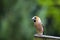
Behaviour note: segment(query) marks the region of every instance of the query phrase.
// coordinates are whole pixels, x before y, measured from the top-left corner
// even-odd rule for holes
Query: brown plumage
[[[41,20],[38,16],[35,16],[31,19],[33,19],[36,30],[39,35],[43,35],[43,28]]]

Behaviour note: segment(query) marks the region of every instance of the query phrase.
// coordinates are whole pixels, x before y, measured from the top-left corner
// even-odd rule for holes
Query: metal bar
[[[44,40],[49,39],[60,39],[60,37],[52,36],[47,35],[43,35],[39,36],[40,35],[36,34],[33,36],[39,38],[44,38]]]

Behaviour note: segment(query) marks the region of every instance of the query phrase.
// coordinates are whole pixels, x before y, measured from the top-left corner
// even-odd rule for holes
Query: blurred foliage
[[[44,34],[49,35],[60,36],[60,0],[0,0],[0,20],[1,18],[0,23],[0,40],[33,40],[34,34],[36,33],[35,28],[33,24],[33,22],[31,18],[36,15],[40,17],[44,26]]]

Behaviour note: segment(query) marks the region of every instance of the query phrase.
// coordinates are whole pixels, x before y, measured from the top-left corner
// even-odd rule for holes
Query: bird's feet
[[[39,34],[35,34],[35,36],[43,36],[43,33],[37,33]]]

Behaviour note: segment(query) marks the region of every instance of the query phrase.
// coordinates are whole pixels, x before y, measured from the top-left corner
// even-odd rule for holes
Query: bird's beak
[[[34,16],[32,19],[35,23],[36,21],[35,17]]]
[[[34,20],[33,17],[32,20]]]
[[[31,19],[34,20],[34,17]]]

